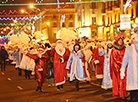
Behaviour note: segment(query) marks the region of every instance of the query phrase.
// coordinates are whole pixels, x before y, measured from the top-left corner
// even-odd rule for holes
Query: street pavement
[[[25,79],[24,73],[24,71],[22,76],[18,76],[18,72],[13,65],[7,65],[6,67],[6,71],[0,71],[0,102],[129,102],[129,101],[121,99],[117,99],[117,98],[112,96],[112,94],[111,90],[107,90],[107,91],[100,88],[100,85],[97,84],[96,85],[94,75],[91,82],[90,84],[89,84],[85,82],[80,82],[80,90],[76,92],[75,83],[69,83],[68,80],[64,86],[64,90],[59,92],[56,89],[56,87],[52,87],[48,88],[47,84],[47,80],[45,80],[45,82],[42,88],[43,90],[43,92],[36,92],[35,90],[37,85],[37,81],[35,79],[34,81],[34,76],[31,76],[31,79]]]

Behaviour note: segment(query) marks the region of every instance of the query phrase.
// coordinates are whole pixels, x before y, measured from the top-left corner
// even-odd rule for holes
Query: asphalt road
[[[129,102],[129,101],[121,99],[117,99],[116,97],[112,97],[112,93],[111,90],[106,91],[106,90],[101,89],[99,85],[93,83],[95,78],[93,76],[93,81],[89,84],[85,82],[80,82],[80,90],[76,92],[75,83],[71,83],[67,82],[66,83],[64,86],[64,90],[59,92],[57,92],[56,87],[52,87],[48,88],[47,85],[47,81],[46,79],[43,88],[43,93],[37,92],[35,90],[37,85],[37,81],[35,79],[34,81],[34,76],[31,76],[31,79],[25,79],[24,74],[24,72],[22,76],[18,76],[17,70],[15,70],[14,66],[10,65],[7,65],[6,67],[6,71],[0,71],[0,102]]]

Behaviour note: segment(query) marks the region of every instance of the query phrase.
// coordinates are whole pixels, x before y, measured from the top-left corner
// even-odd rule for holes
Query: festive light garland
[[[59,7],[52,9],[54,8],[44,8],[40,10],[41,12],[45,10],[46,11],[51,10],[55,10],[60,8],[60,9],[64,8],[63,9],[67,7],[73,7],[70,5],[64,5],[66,6],[61,7],[63,8]],[[9,10],[8,14],[7,12],[6,14],[6,10],[4,10],[0,12],[0,14],[4,14],[7,15],[16,13],[20,13],[20,9],[19,11],[15,10],[11,11],[13,10]],[[38,10],[39,9],[34,9],[29,12],[26,11],[27,14],[29,14],[33,12],[37,12]]]
[[[74,2],[66,2],[52,3],[36,3],[33,5],[57,5],[60,4],[58,5],[65,4],[72,4],[85,3],[90,3],[101,2],[105,2],[114,1],[118,1],[116,0],[98,0],[96,1],[88,1]],[[0,4],[0,6],[26,6],[31,4]]]
[[[24,24],[26,23],[16,23],[12,24],[15,26],[18,25],[24,25],[25,26],[30,25],[34,25],[34,23],[30,23],[32,22],[28,23]],[[11,26],[12,23],[0,23],[0,25],[4,26],[8,26],[6,25]]]
[[[41,17],[42,16],[36,17],[38,16],[34,17],[30,17],[32,18],[26,17],[21,17],[17,18],[17,17],[15,18],[11,17],[13,18],[6,17],[8,18],[3,17],[5,18],[0,18],[0,20],[33,20],[34,18],[34,20],[42,18],[46,17],[45,16]]]
[[[0,15],[0,17],[28,17],[29,15]],[[46,14],[44,15],[42,16],[55,16],[64,15],[62,14]],[[75,13],[66,13],[68,14],[63,14],[66,15],[75,15]],[[31,15],[31,16],[35,17],[37,15]]]

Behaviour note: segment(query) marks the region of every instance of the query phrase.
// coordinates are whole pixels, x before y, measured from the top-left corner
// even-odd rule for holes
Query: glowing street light
[[[34,8],[34,5],[32,4],[30,4],[30,8]]]
[[[1,34],[3,34],[3,31],[1,31]]]
[[[24,10],[22,8],[21,13],[24,13],[26,11]]]
[[[50,22],[45,23],[49,26],[50,24]]]

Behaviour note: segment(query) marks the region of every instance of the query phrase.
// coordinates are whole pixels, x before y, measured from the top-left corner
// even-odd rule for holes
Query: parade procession
[[[138,29],[138,0],[23,0],[0,0],[0,70],[0,102],[138,102]]]

